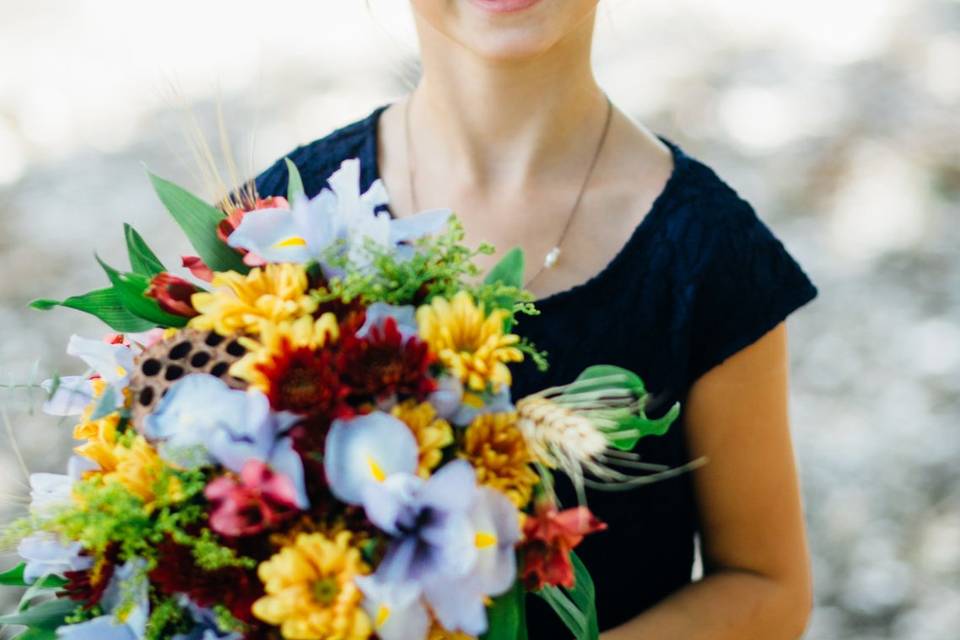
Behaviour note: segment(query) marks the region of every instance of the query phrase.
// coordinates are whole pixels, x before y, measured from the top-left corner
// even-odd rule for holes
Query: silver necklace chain
[[[525,286],[529,286],[545,269],[552,268],[557,262],[561,254],[561,247],[581,202],[608,135],[613,113],[613,105],[608,95],[605,95],[607,107],[605,120],[601,134],[588,167],[573,204],[567,216],[563,227],[556,242],[545,256],[542,264],[526,282]],[[412,208],[412,213],[419,211],[418,199],[415,184],[415,169],[411,142],[410,111],[410,104],[412,100],[411,93],[406,102],[404,110],[405,139],[408,169],[409,189]]]

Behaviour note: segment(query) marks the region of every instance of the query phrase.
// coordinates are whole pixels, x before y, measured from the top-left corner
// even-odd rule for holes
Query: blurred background
[[[960,1],[948,0],[812,0],[790,3],[755,0],[602,0],[595,61],[602,83],[620,107],[708,164],[748,199],[820,287],[820,297],[790,317],[792,384],[791,410],[814,554],[817,606],[806,638],[822,640],[865,639],[956,640],[960,635],[960,114]],[[63,353],[69,334],[98,335],[100,324],[70,309],[44,313],[25,308],[34,296],[58,298],[103,286],[92,252],[123,263],[122,221],[131,222],[169,262],[189,248],[152,194],[142,167],[203,192],[184,132],[187,109],[211,139],[216,139],[216,110],[221,106],[244,178],[257,172],[274,159],[402,95],[416,80],[415,42],[407,2],[313,1],[168,0],[161,4],[113,0],[0,0],[0,401],[4,433],[0,435],[0,519],[21,513],[26,489],[24,471],[60,471],[70,447],[70,425],[36,413],[42,394],[29,386],[53,373],[78,374],[82,367]]]

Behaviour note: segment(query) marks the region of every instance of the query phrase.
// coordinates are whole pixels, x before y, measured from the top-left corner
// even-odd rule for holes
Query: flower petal
[[[228,238],[228,246],[245,249],[270,262],[281,262],[302,263],[308,261],[311,257],[305,240],[289,209],[264,209],[248,212],[243,218],[239,225]]]
[[[415,438],[408,427],[394,416],[378,411],[346,420],[335,420],[327,437],[324,459],[324,467],[332,493],[339,499],[349,504],[357,505],[362,503],[365,487],[371,483],[381,482],[394,473],[415,473],[418,461],[418,448]]]
[[[44,403],[42,407],[43,412],[49,415],[60,416],[80,415],[87,404],[93,400],[94,394],[92,381],[84,376],[64,376],[57,380],[49,379],[42,382],[41,387],[51,395]]]
[[[354,580],[366,597],[362,605],[373,623],[376,634],[382,640],[426,639],[430,624],[430,619],[422,602],[419,597],[419,590],[402,584],[383,583],[374,576],[360,576]]]
[[[452,215],[452,210],[444,208],[427,210],[419,213],[391,221],[390,240],[393,244],[414,240],[421,237],[438,232],[448,221]]]

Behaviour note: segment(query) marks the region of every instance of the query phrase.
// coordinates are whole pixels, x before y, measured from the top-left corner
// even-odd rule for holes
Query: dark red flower
[[[249,460],[244,466],[238,478],[223,476],[211,481],[204,490],[204,495],[214,505],[209,520],[211,528],[216,532],[227,537],[235,537],[255,535],[292,516],[297,510],[295,489],[291,480],[283,475],[274,473],[266,464],[258,460]]]
[[[401,396],[411,396],[421,400],[436,387],[435,382],[426,373],[435,359],[426,343],[414,335],[405,339],[398,329],[395,318],[387,317],[381,326],[372,326],[365,337],[360,338],[353,334],[342,337],[338,362],[341,378],[350,389],[351,396],[355,398],[382,398],[397,394]]]
[[[153,277],[145,295],[157,300],[161,309],[169,313],[189,318],[198,315],[191,302],[191,296],[200,290],[195,285],[183,279],[165,272]]]
[[[285,410],[311,417],[330,418],[351,416],[353,412],[346,401],[349,390],[341,381],[335,367],[335,354],[327,348],[316,350],[306,347],[295,347],[284,341],[283,345],[270,361],[256,365],[270,383],[266,393],[274,410]]]
[[[191,548],[176,543],[167,538],[157,546],[158,557],[156,566],[149,574],[149,580],[160,592],[168,595],[187,594],[197,606],[206,607],[222,604],[238,619],[247,623],[255,622],[251,610],[254,601],[263,595],[263,587],[256,575],[256,570],[236,567],[227,567],[210,571],[198,567]]]
[[[95,558],[92,567],[88,569],[75,571],[65,571],[64,577],[67,581],[60,592],[72,600],[84,602],[83,609],[90,609],[99,603],[112,577],[119,560],[119,546],[114,544],[110,546],[102,556]]]
[[[526,519],[523,530],[524,538],[521,548],[523,563],[521,578],[528,590],[538,590],[547,585],[574,588],[574,575],[569,553],[582,541],[585,535],[606,529],[606,524],[597,519],[585,506],[558,511],[555,503],[542,499],[535,505],[535,513]]]

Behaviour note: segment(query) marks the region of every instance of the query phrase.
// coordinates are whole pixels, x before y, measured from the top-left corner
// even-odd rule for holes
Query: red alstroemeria
[[[169,313],[190,318],[198,315],[191,302],[191,296],[200,290],[197,286],[177,276],[164,272],[153,277],[145,295],[157,300],[161,309]]]
[[[606,524],[597,519],[585,506],[558,511],[556,504],[548,500],[540,500],[535,507],[535,513],[527,518],[523,526],[524,540],[521,546],[523,557],[523,568],[521,578],[528,590],[537,590],[547,585],[574,588],[574,575],[569,553],[583,540],[586,535],[606,529]]]
[[[437,387],[434,380],[427,375],[428,369],[435,359],[427,344],[414,335],[405,339],[399,330],[395,318],[387,317],[381,326],[373,326],[365,337],[361,338],[351,334],[342,338],[338,362],[341,378],[350,389],[352,396],[382,398],[397,394],[422,399]]]
[[[190,271],[192,275],[206,282],[211,282],[214,275],[213,271],[199,256],[181,256],[181,262],[182,266]]]
[[[210,516],[210,526],[216,532],[228,537],[237,537],[257,534],[297,512],[295,488],[290,479],[283,475],[274,473],[266,464],[258,460],[250,460],[244,466],[238,478],[224,476],[211,481],[205,489],[204,495],[215,506]]]
[[[246,208],[239,208],[232,211],[222,220],[218,223],[217,230],[218,237],[226,244],[228,238],[239,225],[246,214],[254,210],[271,209],[290,209],[289,202],[283,196],[273,196],[266,198],[259,198],[254,201],[253,206]]]

